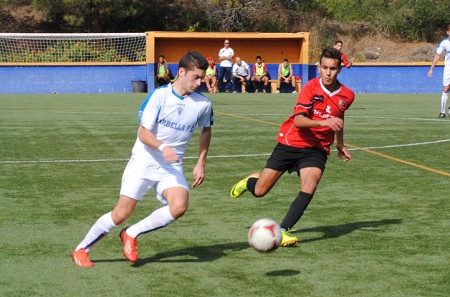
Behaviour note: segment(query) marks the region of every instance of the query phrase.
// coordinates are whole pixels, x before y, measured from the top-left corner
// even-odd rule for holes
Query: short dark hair
[[[260,55],[259,55],[255,57],[257,58],[255,59],[262,59]]]
[[[206,71],[209,66],[209,64],[205,57],[203,55],[196,51],[189,51],[180,59],[179,64],[179,68],[185,68],[187,72],[188,71],[192,70],[196,67],[199,69]]]
[[[340,67],[342,62],[341,53],[340,51],[334,48],[327,48],[323,50],[319,61],[322,62],[322,58],[331,58],[337,60],[338,62],[339,67]]]
[[[286,58],[282,61],[284,62],[288,62],[288,59]]]
[[[335,41],[334,45],[338,45],[336,44],[341,43],[343,46],[343,42],[340,40],[336,40],[338,41]]]
[[[159,57],[165,59],[165,56],[162,54],[160,54]]]

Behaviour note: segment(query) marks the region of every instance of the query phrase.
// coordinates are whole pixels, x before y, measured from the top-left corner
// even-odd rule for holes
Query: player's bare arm
[[[350,161],[352,157],[351,155],[345,146],[344,141],[344,130],[342,129],[336,132],[336,147],[338,152],[338,156],[346,162]]]
[[[158,140],[151,131],[141,125],[140,124],[138,135],[139,135],[139,139],[145,144],[155,150],[161,150],[163,154],[164,160],[168,162],[176,162],[178,161],[178,157],[174,150],[169,146]]]
[[[437,64],[441,57],[441,55],[437,54],[435,54],[435,56],[432,62],[432,65],[431,65],[429,70],[427,76],[430,77],[432,76],[433,70],[436,65]]]
[[[202,130],[199,141],[199,157],[196,165],[193,170],[193,173],[194,181],[192,185],[194,187],[198,186],[203,183],[205,172],[206,160],[209,147],[212,134],[211,129],[211,127],[206,127],[202,129]]]
[[[333,117],[323,120],[317,121],[319,120],[313,120],[309,118],[302,114],[300,114],[295,117],[294,122],[295,126],[298,128],[306,128],[317,127],[322,126],[322,127],[326,126],[330,127],[333,131],[338,131],[342,129],[343,127],[343,121],[341,118]]]

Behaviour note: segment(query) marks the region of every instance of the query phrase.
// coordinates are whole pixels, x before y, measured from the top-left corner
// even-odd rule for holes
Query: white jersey
[[[240,66],[236,63],[234,64],[232,69],[232,73],[241,76],[246,76],[250,74],[250,68],[248,64],[244,61],[241,61],[241,65]]]
[[[150,130],[155,136],[159,140],[171,147],[178,154],[178,159],[181,163],[188,143],[191,138],[196,126],[200,129],[206,127],[210,127],[213,123],[213,114],[212,105],[209,99],[199,93],[195,92],[183,97],[175,93],[171,83],[155,90],[154,92],[147,96],[140,109],[138,118],[142,126]],[[138,136],[131,153],[137,158],[145,160],[152,163],[165,164],[162,154],[159,150],[154,150],[140,141]]]
[[[450,67],[450,41],[448,37],[446,38],[444,38],[438,45],[436,49],[436,53],[440,55],[442,55],[444,52],[445,50],[445,67]]]
[[[232,56],[234,56],[234,51],[231,47],[227,48],[223,47],[219,52],[219,57]],[[232,67],[233,65],[231,61],[232,60],[222,60],[220,64],[221,67]]]

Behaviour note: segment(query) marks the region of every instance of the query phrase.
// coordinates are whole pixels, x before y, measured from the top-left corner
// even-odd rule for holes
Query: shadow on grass
[[[288,269],[284,270],[280,270],[272,271],[265,273],[268,276],[279,276],[283,277],[296,275],[300,273],[300,271],[295,270],[291,270]]]
[[[388,219],[390,220],[368,221],[356,222],[338,225],[328,226],[315,227],[315,228],[302,229],[292,233],[298,233],[319,232],[324,234],[320,237],[314,238],[301,240],[301,243],[313,242],[315,241],[328,239],[332,238],[336,238],[341,236],[346,235],[355,231],[365,231],[376,232],[381,231],[379,227],[387,225],[397,224],[401,224],[402,220],[398,219]]]
[[[236,242],[234,243],[229,243],[219,244],[207,246],[196,246],[183,249],[164,252],[161,252],[151,257],[139,259],[136,263],[133,264],[133,267],[139,267],[152,262],[164,262],[168,263],[173,262],[180,263],[203,262],[208,262],[216,260],[222,257],[226,256],[226,251],[238,251],[243,250],[249,248],[248,242]]]

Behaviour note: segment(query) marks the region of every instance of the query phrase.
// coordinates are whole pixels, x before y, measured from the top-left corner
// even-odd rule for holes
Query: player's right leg
[[[238,182],[233,186],[230,192],[230,197],[235,198],[237,198],[241,196],[244,192],[248,190],[247,185],[248,180],[251,178],[259,178],[259,173],[253,173]]]
[[[439,118],[444,118],[445,116],[447,102],[450,89],[450,67],[446,67],[444,68],[443,81],[443,92],[441,96],[441,106],[440,111]],[[450,106],[449,108],[449,118],[450,116]]]
[[[83,267],[90,267],[94,264],[89,260],[88,255],[90,247],[91,247],[104,236],[117,226],[114,222],[112,218],[112,211],[100,217],[88,232],[82,242],[75,249],[72,254],[72,258],[76,265]]]
[[[447,93],[443,92],[441,96],[441,102],[439,118],[445,118],[446,107],[448,99],[448,91]],[[450,110],[449,112],[449,117],[450,115]]]

